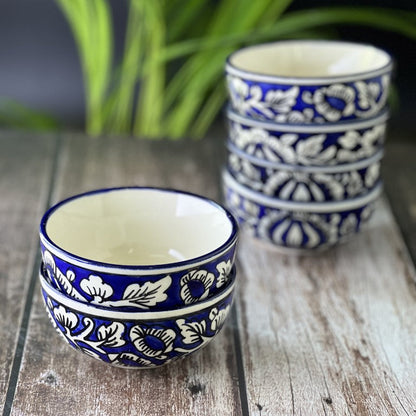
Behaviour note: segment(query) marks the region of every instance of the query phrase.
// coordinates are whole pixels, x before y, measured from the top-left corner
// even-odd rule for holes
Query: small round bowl
[[[311,40],[292,40],[252,46],[241,49],[231,54],[228,58],[225,66],[228,91],[233,108],[240,114],[264,120],[293,123],[312,123],[335,122],[356,119],[365,119],[378,113],[385,105],[387,99],[393,65],[392,57],[387,52],[370,45],[337,41]]]
[[[230,280],[217,295],[207,300],[186,307],[164,311],[154,311],[126,312],[79,302],[52,287],[48,280],[48,275],[41,271],[40,278],[43,300],[52,323],[57,330],[71,347],[101,361],[112,365],[135,369],[158,367],[188,355],[202,348],[215,337],[222,327],[232,305],[235,283],[235,269],[232,269]]]
[[[80,301],[121,310],[164,310],[191,304],[215,295],[225,284],[234,262],[238,231],[237,222],[229,212],[218,204],[198,195],[167,189],[131,187],[98,190],[72,197],[57,204],[46,212],[40,223],[40,238],[43,261],[55,288]]]
[[[349,238],[360,231],[371,216],[375,208],[375,203],[381,192],[382,188],[381,184],[364,196],[340,202],[306,203],[284,201],[262,195],[243,186],[234,180],[226,170],[223,174],[223,182],[226,204],[245,230],[255,237],[279,247],[297,249],[301,251],[321,249],[332,246]]]
[[[235,180],[254,191],[283,200],[302,202],[328,202],[353,198],[368,193],[380,183],[380,165],[383,154],[382,150],[376,153],[373,157],[349,164],[321,167],[307,167],[271,162],[251,156],[237,149],[232,143],[228,143],[228,170]]]
[[[312,166],[325,166],[356,162],[373,156],[383,148],[385,138],[386,124],[388,117],[388,110],[383,111],[375,117],[365,120],[350,122],[331,123],[319,125],[293,124],[286,124],[266,122],[257,120],[242,116],[228,108],[227,115],[229,126],[229,138],[233,145],[247,154],[271,162],[285,163],[293,165]]]

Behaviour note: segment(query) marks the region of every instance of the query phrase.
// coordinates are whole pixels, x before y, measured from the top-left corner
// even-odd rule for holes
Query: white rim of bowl
[[[380,161],[384,155],[384,150],[382,149],[369,158],[363,159],[357,162],[334,165],[297,165],[280,162],[275,162],[258,158],[248,154],[234,145],[232,141],[228,140],[227,145],[230,154],[235,154],[240,158],[245,159],[258,166],[272,168],[276,170],[280,170],[296,172],[317,173],[336,173],[345,172],[362,169],[370,166]]]
[[[271,121],[260,120],[240,115],[234,111],[233,111],[229,105],[226,110],[226,115],[228,119],[239,124],[251,127],[256,127],[271,131],[286,133],[284,132],[305,133],[329,133],[342,132],[352,130],[359,130],[373,127],[377,125],[385,123],[389,117],[389,112],[387,108],[383,110],[376,116],[365,119],[360,119],[348,120],[340,122],[306,124],[299,123],[299,124],[280,123]]]
[[[148,275],[155,275],[164,273],[169,274],[189,268],[193,268],[214,260],[228,252],[231,248],[235,246],[238,239],[239,231],[238,223],[233,215],[224,207],[218,203],[206,197],[196,194],[190,192],[167,188],[131,186],[119,187],[98,189],[72,196],[59,202],[48,209],[43,216],[40,223],[40,240],[47,250],[59,258],[73,265],[97,272],[112,274],[119,274],[127,276]],[[206,201],[224,212],[231,224],[231,231],[230,235],[222,245],[215,249],[200,256],[182,261],[162,264],[146,265],[126,265],[106,263],[85,258],[71,253],[57,246],[48,236],[46,230],[46,226],[49,216],[57,209],[64,204],[73,200],[98,193],[106,192],[110,192],[131,189],[154,190],[182,194],[198,198]]]
[[[136,320],[151,320],[170,319],[182,317],[207,309],[219,303],[232,293],[236,284],[236,272],[234,267],[230,273],[232,281],[222,292],[206,300],[182,308],[163,311],[149,311],[131,312],[98,308],[93,305],[77,301],[69,297],[50,286],[40,270],[39,275],[41,286],[48,296],[60,304],[78,312],[88,315],[100,318],[105,318],[117,320],[135,321]]]
[[[360,208],[375,200],[380,196],[383,187],[381,183],[372,190],[360,197],[340,201],[318,202],[312,202],[308,203],[288,201],[270,197],[264,195],[247,188],[242,185],[233,178],[227,170],[223,170],[222,176],[225,185],[242,196],[257,203],[267,207],[280,209],[300,212],[327,213],[340,212]]]
[[[289,40],[285,41],[272,42],[249,46],[235,51],[228,56],[226,60],[225,69],[226,73],[252,81],[264,82],[268,83],[285,85],[289,84],[306,85],[311,85],[328,84],[353,81],[359,79],[367,79],[376,77],[392,71],[394,65],[392,56],[387,51],[370,44],[366,44],[341,41],[319,40]],[[231,63],[233,56],[243,51],[261,46],[280,44],[284,43],[289,44],[289,43],[332,44],[342,44],[347,45],[373,48],[373,49],[385,54],[390,59],[386,65],[374,70],[358,72],[350,75],[345,75],[322,77],[295,77],[275,76],[248,71],[238,68]]]

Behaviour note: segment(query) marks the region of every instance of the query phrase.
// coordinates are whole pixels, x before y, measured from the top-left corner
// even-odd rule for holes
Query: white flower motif
[[[243,81],[239,78],[230,76],[227,76],[228,86],[229,84],[230,96],[232,105],[238,112],[245,113],[249,109],[249,105],[245,101],[248,96],[249,92],[249,86]]]
[[[369,219],[372,215],[374,213],[375,207],[375,203],[370,203],[362,210],[361,215],[361,221],[363,222],[369,220]]]
[[[58,307],[54,307],[53,312],[53,314],[57,322],[67,330],[72,330],[76,328],[79,322],[78,318],[76,314],[70,311],[67,311],[64,306],[60,305]]]
[[[380,176],[380,163],[378,162],[379,163],[375,163],[368,167],[367,171],[366,172],[364,181],[367,188],[371,188],[376,183]]]
[[[361,177],[357,171],[352,171],[349,176],[348,183],[346,189],[347,192],[350,197],[353,197],[359,194],[363,191],[363,183]]]
[[[340,149],[337,153],[336,158],[338,162],[343,163],[349,162],[353,162],[359,159],[360,159],[360,153],[359,151],[355,151],[344,149]]]
[[[228,281],[230,272],[232,267],[232,261],[230,260],[226,260],[228,261],[223,261],[217,264],[216,269],[219,273],[219,275],[217,279],[216,287],[219,288],[221,287]]]
[[[301,225],[297,222],[293,222],[288,228],[286,236],[286,241],[287,245],[295,247],[300,247],[301,245],[302,247],[304,235],[303,237],[303,231]]]
[[[362,136],[362,146],[365,148],[369,148],[371,152],[374,152],[375,147],[378,143],[378,145],[382,145],[384,141],[385,134],[386,128],[386,124],[382,124],[380,125],[374,126],[374,127],[370,129],[365,131]]]
[[[124,345],[126,342],[122,337],[125,328],[123,324],[119,322],[114,322],[109,325],[104,324],[99,327],[97,331],[97,337],[100,342],[101,340],[101,344],[109,347],[118,347]]]
[[[134,325],[130,331],[130,338],[137,350],[146,356],[163,360],[167,358],[166,353],[167,353],[173,350],[173,343],[176,336],[175,332],[171,329],[144,328],[139,325]]]
[[[247,199],[244,199],[243,204],[243,209],[247,215],[254,217],[257,217],[260,209],[258,205],[255,203]]]
[[[52,274],[52,275],[55,273],[56,267],[55,261],[51,253],[47,250],[46,250],[42,253],[42,257],[44,265],[49,274],[53,273]]]
[[[290,112],[286,114],[277,114],[274,119],[276,122],[283,123],[290,123],[295,124],[306,123],[310,123],[313,119],[314,113],[312,109],[311,108],[307,108],[302,111],[302,112],[295,110]]]
[[[206,341],[206,324],[205,320],[198,322],[186,322],[185,319],[178,319],[176,322],[181,332],[182,340],[183,343],[188,345],[198,343],[202,343]]]
[[[351,150],[355,148],[360,142],[361,137],[359,133],[357,131],[353,130],[349,130],[343,135],[338,138],[338,143],[345,149]]]
[[[185,304],[190,304],[206,298],[213,283],[215,278],[214,274],[210,273],[205,270],[200,270],[196,269],[191,271],[182,277],[180,281],[181,289],[180,295],[183,300]]]
[[[296,99],[299,94],[299,87],[294,86],[289,89],[285,91],[283,90],[270,90],[266,93],[265,98],[265,103],[276,113],[289,113],[292,108],[296,103]]]
[[[239,207],[240,205],[241,200],[240,196],[236,193],[235,192],[231,192],[229,196],[228,201],[229,202],[231,206],[235,207]]]
[[[258,229],[260,237],[274,242],[278,245],[282,245],[297,248],[314,248],[322,243],[321,237],[317,230],[321,230],[325,228],[325,222],[319,217],[314,218],[306,216],[304,213],[296,212],[277,211],[271,210],[260,221],[258,225]]]
[[[357,231],[358,224],[357,217],[353,214],[351,213],[343,220],[339,228],[340,234],[341,236],[345,236]]]
[[[222,326],[224,322],[228,315],[230,309],[230,305],[228,305],[224,308],[219,310],[216,308],[214,308],[210,311],[209,318],[211,321],[211,331],[217,332]]]
[[[113,290],[111,286],[105,283],[100,276],[95,275],[91,275],[86,279],[81,280],[80,285],[81,288],[84,292],[93,297],[95,303],[101,303],[104,299],[108,298],[113,294]]]
[[[323,148],[323,144],[326,138],[326,134],[321,134],[317,135],[311,136],[305,140],[301,140],[297,143],[296,148],[296,152],[298,156],[299,160],[318,159],[319,155],[322,154]]]
[[[358,102],[359,106],[363,109],[371,109],[376,106],[376,103],[379,96],[381,88],[379,83],[373,82],[366,83],[363,81],[359,81],[354,84],[358,92],[358,97],[359,101]]]
[[[355,92],[353,88],[349,86],[341,84],[333,84],[328,87],[324,87],[316,90],[313,95],[307,91],[304,92],[303,97],[304,101],[315,105],[316,111],[323,115],[326,120],[333,122],[337,121],[343,117],[351,116],[355,110],[354,99],[355,101]]]
[[[343,198],[344,194],[344,187],[342,183],[342,178],[338,179],[334,176],[323,174],[313,174],[313,180],[319,183],[325,184],[334,200],[339,200]],[[311,185],[311,189],[315,196],[315,200],[319,201],[321,196],[319,193],[317,198]]]

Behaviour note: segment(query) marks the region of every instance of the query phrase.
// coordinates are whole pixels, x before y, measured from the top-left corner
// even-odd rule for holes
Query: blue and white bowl
[[[235,269],[233,269],[228,283],[214,296],[196,304],[164,311],[145,311],[127,312],[80,302],[57,290],[52,286],[46,273],[40,273],[41,290],[46,309],[53,325],[71,347],[105,363],[117,366],[135,369],[158,367],[198,351],[212,340],[221,329],[232,305],[235,283]]]
[[[381,192],[382,188],[381,184],[368,193],[358,198],[336,202],[316,202],[306,203],[286,201],[266,196],[245,187],[236,181],[228,172],[223,171],[223,182],[226,205],[235,216],[243,228],[254,237],[278,247],[303,250],[314,250],[332,246],[347,239],[360,231],[370,218],[375,208],[375,203]]]
[[[235,111],[249,117],[281,123],[325,123],[369,118],[381,111],[385,105],[388,95],[393,63],[392,57],[385,51],[370,45],[337,41],[315,40],[291,40],[251,46],[238,50],[229,56],[226,63],[226,77],[230,100]]]
[[[354,198],[369,192],[380,183],[380,165],[383,154],[382,149],[372,157],[354,163],[320,167],[310,166],[306,167],[272,162],[249,155],[238,149],[229,142],[228,147],[228,162],[227,167],[230,174],[241,184],[254,191],[283,200],[302,202],[315,202],[334,201]]]
[[[229,126],[229,138],[233,145],[247,154],[263,160],[275,163],[284,163],[292,165],[315,166],[326,166],[357,162],[373,156],[383,148],[385,138],[386,124],[388,117],[388,111],[384,110],[375,117],[363,120],[315,125],[309,124],[287,124],[261,121],[240,115],[228,108],[227,115]]]
[[[43,261],[55,288],[79,301],[124,311],[145,310],[163,310],[189,305],[216,295],[226,284],[235,259],[238,230],[238,224],[231,214],[219,204],[198,195],[167,189],[131,187],[98,190],[68,198],[49,209],[42,218],[40,226],[40,238]]]

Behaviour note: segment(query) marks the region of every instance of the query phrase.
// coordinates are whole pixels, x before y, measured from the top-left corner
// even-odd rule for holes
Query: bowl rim
[[[232,294],[236,285],[236,270],[235,266],[232,267],[228,284],[224,288],[214,295],[199,302],[183,307],[160,311],[151,310],[131,311],[123,311],[112,308],[101,307],[90,303],[82,302],[68,296],[54,288],[49,284],[47,279],[44,275],[41,264],[39,272],[39,278],[42,290],[51,298],[60,304],[78,312],[91,316],[116,320],[134,321],[139,320],[155,320],[179,318],[205,310],[214,306]]]
[[[293,172],[300,172],[313,174],[316,173],[327,173],[332,174],[345,172],[367,168],[381,160],[384,155],[384,149],[382,148],[370,157],[359,160],[354,162],[334,164],[335,165],[300,165],[267,160],[268,159],[262,159],[247,153],[242,149],[238,148],[229,138],[226,143],[226,145],[229,154],[234,154],[241,158],[261,167]]]
[[[303,86],[313,85],[328,84],[354,81],[358,79],[367,79],[376,77],[392,71],[394,66],[394,60],[392,55],[384,49],[369,43],[363,43],[339,40],[313,39],[293,39],[287,40],[268,42],[247,46],[239,49],[233,52],[226,57],[225,69],[226,73],[251,81],[255,81],[276,84],[281,84],[286,85],[295,84]],[[232,58],[237,54],[250,49],[254,49],[260,47],[287,44],[291,43],[306,44],[320,44],[345,45],[370,48],[384,54],[388,57],[388,62],[379,68],[376,68],[372,70],[356,72],[356,73],[345,75],[324,76],[316,77],[276,76],[245,70],[237,67],[231,63]]]
[[[42,216],[39,227],[39,234],[41,242],[45,247],[49,251],[61,259],[75,265],[86,269],[103,273],[116,273],[124,275],[133,275],[138,274],[153,275],[161,273],[171,273],[192,267],[196,267],[209,261],[217,258],[224,254],[237,242],[239,234],[239,225],[233,214],[225,207],[211,199],[195,193],[170,188],[143,186],[121,186],[123,187],[100,188],[71,196],[60,201],[49,208]],[[108,263],[89,259],[72,253],[58,246],[48,235],[46,231],[46,225],[51,214],[65,204],[73,200],[101,193],[122,191],[123,190],[151,190],[179,194],[193,197],[204,201],[215,207],[224,213],[231,225],[231,230],[230,235],[225,242],[215,249],[196,257],[175,262],[147,265],[128,265]]]
[[[382,182],[364,195],[354,198],[346,199],[338,201],[320,202],[299,202],[283,200],[277,198],[264,195],[247,188],[235,180],[225,168],[222,174],[224,184],[232,190],[242,196],[250,200],[269,208],[273,208],[300,212],[319,213],[323,214],[347,211],[363,207],[369,203],[375,201],[381,194],[383,187]]]
[[[374,127],[386,123],[390,115],[389,109],[386,107],[375,115],[368,118],[344,120],[338,122],[310,123],[282,123],[269,120],[262,120],[242,115],[233,110],[230,103],[228,104],[225,110],[227,119],[236,123],[247,126],[256,128],[257,127],[265,130],[286,133],[284,132],[303,133],[333,133],[342,132],[350,130],[359,130]]]

